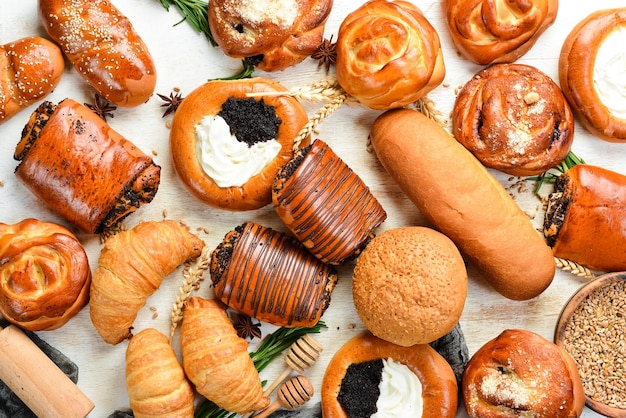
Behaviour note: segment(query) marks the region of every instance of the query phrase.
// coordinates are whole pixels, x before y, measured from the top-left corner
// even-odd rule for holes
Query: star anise
[[[106,122],[106,118],[109,117],[113,118],[114,116],[112,112],[118,108],[113,105],[100,95],[96,92],[93,104],[85,103],[83,104],[95,113]]]
[[[234,323],[234,327],[237,332],[238,336],[245,339],[262,338],[262,333],[260,329],[260,322],[254,324],[250,316],[243,314],[238,314]]]
[[[318,66],[319,68],[324,64],[327,74],[329,70],[331,65],[336,63],[336,43],[332,43],[333,36],[331,35],[330,39],[324,39],[318,48],[311,56],[314,59],[319,60]]]
[[[166,102],[162,104],[161,107],[167,107],[164,113],[162,116],[163,118],[175,112],[184,99],[179,91],[175,90],[176,91],[170,93],[169,97],[161,94],[156,93],[162,101]]]

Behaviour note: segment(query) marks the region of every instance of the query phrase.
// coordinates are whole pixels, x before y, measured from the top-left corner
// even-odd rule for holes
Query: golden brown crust
[[[538,418],[580,417],[584,406],[585,399],[582,383],[575,364],[567,352],[536,333],[524,330],[510,329],[504,331],[497,337],[483,345],[471,358],[465,370],[462,385],[463,399],[470,418],[497,418],[518,417],[525,414]]]
[[[186,377],[173,349],[170,345],[167,337],[155,329],[151,328],[146,328],[131,338],[126,350],[126,386],[129,399],[129,403],[135,418],[147,418],[157,416],[163,418],[188,418],[194,415],[194,391]]]
[[[590,132],[602,139],[613,142],[626,141],[626,120],[613,115],[611,111],[598,95],[594,81],[594,70],[596,58],[599,49],[610,34],[614,31],[625,30],[626,26],[626,8],[600,10],[594,12],[578,23],[569,34],[563,44],[559,59],[559,78],[561,87],[571,106],[580,117],[582,123]]]
[[[36,110],[23,131],[24,135],[16,148],[15,158],[21,160],[15,172],[16,176],[31,192],[74,225],[89,233],[98,233],[117,224],[143,204],[151,202],[157,191],[160,180],[160,167],[155,165],[151,157],[145,154],[133,144],[118,133],[92,111],[71,99],[65,99],[57,105],[52,114],[47,116],[50,103],[44,103]],[[46,114],[43,128],[37,126],[39,113]]]
[[[453,240],[463,255],[476,266],[491,285],[504,296],[516,300],[532,299],[542,293],[552,282],[556,268],[552,252],[526,215],[497,180],[476,158],[437,123],[415,110],[399,109],[386,112],[374,122],[370,134],[372,145],[382,165],[422,214],[440,231]]]
[[[349,366],[358,363],[381,359],[392,359],[408,367],[418,378],[422,384],[423,410],[422,418],[451,418],[455,416],[457,408],[457,386],[454,374],[449,364],[432,348],[426,344],[422,344],[406,347],[402,347],[380,339],[367,332],[349,339],[334,355],[328,365],[323,379],[321,391],[322,413],[325,418],[348,418],[343,408],[337,399],[343,379]]]
[[[26,37],[0,46],[0,125],[24,108],[48,95],[58,84],[65,68],[63,56],[59,48],[51,42],[43,38],[37,37]]]
[[[183,182],[196,197],[208,204],[220,208],[232,210],[253,210],[271,203],[271,186],[277,171],[293,157],[294,138],[309,120],[303,107],[296,99],[285,96],[267,96],[262,99],[267,105],[274,106],[277,117],[282,121],[278,129],[277,140],[282,146],[278,156],[259,173],[251,178],[243,186],[220,187],[205,173],[197,157],[195,126],[199,124],[204,116],[217,114],[222,108],[223,103],[230,97],[245,98],[247,93],[274,92],[287,91],[281,84],[266,78],[251,78],[251,79],[228,81],[211,81],[201,86],[188,95],[177,110],[173,119],[170,134],[170,144],[174,167]],[[308,145],[308,139],[299,145]]]
[[[459,51],[464,57],[478,64],[485,65],[495,63],[508,63],[513,62],[530,50],[542,33],[553,24],[556,18],[558,9],[558,0],[497,0],[493,1],[471,0],[444,0],[442,5],[451,38]]]
[[[459,92],[453,109],[452,118],[454,136],[486,166],[517,176],[530,176],[542,173],[562,162],[569,152],[574,136],[574,118],[566,99],[559,88],[549,76],[534,67],[520,64],[495,64],[478,72]]]
[[[39,19],[49,35],[61,48],[78,73],[97,91],[108,101],[118,106],[127,107],[137,106],[147,101],[153,93],[156,82],[156,71],[154,63],[146,45],[134,29],[130,21],[108,0],[40,0],[39,5]]]
[[[243,2],[235,0],[210,0],[208,4],[208,19],[211,32],[216,42],[226,55],[237,58],[247,58],[260,56],[260,62],[254,65],[263,71],[278,71],[297,64],[315,52],[322,42],[325,24],[333,4],[333,0],[298,0],[289,2],[279,1]]]
[[[25,219],[13,225],[0,223],[0,313],[3,318],[20,327],[31,331],[50,330],[61,327],[80,311],[89,302],[89,291],[91,280],[91,271],[84,248],[73,234],[63,226],[34,219]]]
[[[399,0],[370,0],[346,17],[339,28],[336,47],[337,55],[336,64],[337,80],[345,91],[367,107],[383,110],[405,106],[417,100],[439,85],[445,77],[445,67],[439,37],[436,31],[416,6],[411,2]]]
[[[417,226],[388,229],[371,241],[356,261],[352,283],[352,293],[356,311],[368,330],[381,339],[403,346],[429,343],[445,335],[455,327],[462,313],[467,293],[467,273],[463,258],[454,244],[449,238],[433,229]]]

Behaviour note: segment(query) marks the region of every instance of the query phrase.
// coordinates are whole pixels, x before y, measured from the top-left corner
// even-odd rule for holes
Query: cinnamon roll
[[[558,0],[444,0],[442,5],[451,38],[459,51],[464,57],[478,64],[485,65],[495,63],[508,63],[513,62],[529,51],[543,32],[554,23],[558,9]]]
[[[0,223],[0,313],[3,318],[24,329],[32,331],[51,330],[61,327],[73,317],[88,303],[91,273],[86,252],[74,234],[61,225],[29,218],[12,225]]]
[[[439,85],[445,77],[445,66],[438,33],[418,8],[409,1],[399,0],[370,0],[347,16],[339,28],[336,47],[337,56],[336,61],[337,80],[343,89],[365,106],[381,110],[405,106],[417,100]]]
[[[517,176],[537,175],[559,164],[568,155],[574,136],[574,120],[572,112],[562,92],[550,77],[534,67],[520,64],[494,64],[476,74],[459,92],[453,110],[452,118],[453,130],[456,139],[475,155],[486,166]]]

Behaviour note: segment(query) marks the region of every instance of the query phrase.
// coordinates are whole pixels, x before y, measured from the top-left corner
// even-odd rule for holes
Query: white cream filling
[[[196,154],[204,172],[220,187],[224,188],[241,186],[254,176],[262,171],[279,153],[282,145],[275,139],[257,143],[251,146],[243,142],[238,141],[236,137],[231,134],[229,126],[222,117],[209,115],[204,117],[199,124],[195,126],[196,140]]]
[[[594,65],[593,83],[596,92],[600,100],[612,115],[618,118],[626,119],[626,26],[620,26],[619,28],[615,28],[604,40],[598,49]]]
[[[377,401],[377,412],[370,417],[372,418],[394,418],[421,417],[423,412],[422,385],[418,377],[405,365],[390,359],[383,359],[382,379],[379,385],[380,395]]]

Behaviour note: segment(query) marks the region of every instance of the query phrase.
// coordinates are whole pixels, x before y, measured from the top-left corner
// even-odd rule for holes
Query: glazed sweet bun
[[[457,248],[449,238],[433,229],[420,226],[408,226],[387,230],[373,238],[357,259],[353,274],[352,291],[354,303],[358,315],[368,330],[381,339],[403,346],[430,343],[451,331],[459,321],[465,302],[468,285],[468,277],[464,262]]]
[[[248,1],[226,0],[210,0],[208,4],[208,23],[214,39],[226,55],[236,58],[243,58],[263,71],[278,71],[297,64],[315,52],[322,42],[325,24],[333,4],[333,0],[314,0],[278,1],[262,0]]]
[[[470,418],[500,418],[526,416],[537,418],[579,417],[584,407],[585,399],[582,383],[574,361],[568,353],[560,347],[534,332],[516,329],[507,329],[494,339],[486,343],[472,356],[465,370],[462,385],[462,393],[466,408]]]
[[[452,124],[455,138],[487,167],[493,168],[515,176],[530,176],[540,174],[561,163],[570,151],[574,136],[574,117],[567,101],[560,89],[550,77],[536,68],[528,65],[504,63],[492,65],[478,72],[459,92],[452,113]]]
[[[626,8],[598,10],[589,15],[577,24],[568,35],[562,47],[559,60],[559,78],[561,87],[571,106],[578,114],[583,125],[592,133],[602,139],[613,142],[626,141],[626,97],[623,92],[616,84],[616,80],[622,80],[624,68],[622,57],[626,43]]]
[[[301,104],[295,98],[279,95],[260,97],[248,97],[247,93],[282,92],[287,89],[277,82],[266,78],[252,78],[231,81],[213,80],[199,87],[186,96],[176,112],[171,125],[170,144],[174,166],[182,181],[197,198],[214,207],[232,210],[248,210],[257,209],[270,203],[272,182],[279,169],[294,156],[294,141],[298,133],[309,120]],[[308,138],[296,145],[308,146]]]
[[[448,29],[452,40],[461,55],[475,63],[482,65],[513,62],[529,51],[539,38],[555,21],[558,9],[558,0],[540,0],[518,1],[499,0],[491,1],[461,0],[444,0],[442,4]]]
[[[439,36],[435,29],[414,4],[408,1],[396,0],[370,0],[347,16],[339,28],[336,46],[336,69],[337,81],[345,91],[365,106],[380,110],[402,107],[416,101],[439,85],[445,77],[445,66]]]
[[[445,359],[427,344],[420,344],[407,347],[402,347],[385,341],[366,332],[349,340],[334,354],[324,374],[321,391],[322,414],[324,418],[367,418],[376,412],[386,417],[399,417],[447,418],[455,416],[458,402],[457,385],[453,371]],[[392,390],[390,380],[394,381]]]

